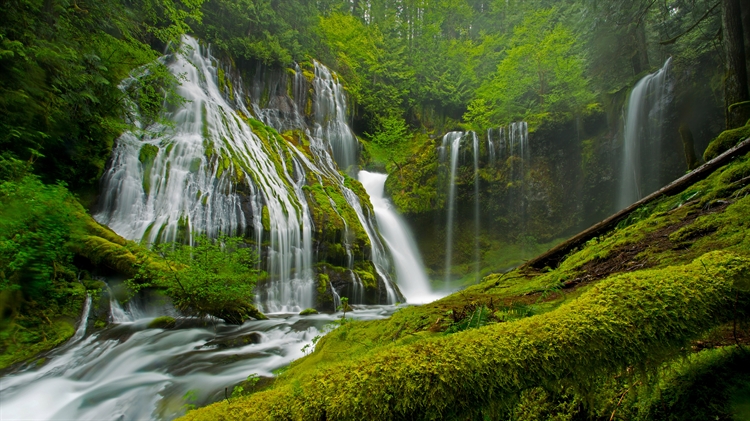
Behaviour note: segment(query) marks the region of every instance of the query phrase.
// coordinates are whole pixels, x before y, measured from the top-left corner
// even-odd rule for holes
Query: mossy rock
[[[313,308],[307,308],[299,313],[299,315],[304,316],[311,315],[315,315],[320,313],[315,309]]]
[[[710,143],[705,151],[703,156],[705,161],[709,161],[735,146],[740,142],[750,137],[750,124],[739,128],[723,131],[717,138],[710,142]]]
[[[170,329],[176,327],[176,322],[175,318],[168,316],[160,316],[151,321],[147,326],[148,329]]]

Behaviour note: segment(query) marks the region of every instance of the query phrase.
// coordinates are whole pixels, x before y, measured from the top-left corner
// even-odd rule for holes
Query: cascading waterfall
[[[475,240],[474,249],[475,275],[477,281],[479,281],[480,275],[480,254],[479,243],[480,221],[479,185],[479,140],[477,135],[473,130],[471,133],[472,137],[474,165],[474,217],[475,229],[474,242]]]
[[[360,171],[359,178],[371,199],[379,226],[385,242],[393,257],[399,288],[409,303],[423,303],[430,302],[440,297],[432,292],[418,249],[409,228],[396,212],[391,204],[384,196],[384,186],[388,175]]]
[[[316,97],[313,103],[315,124],[313,135],[319,138],[327,140],[333,151],[333,157],[340,168],[356,177],[356,169],[359,144],[346,121],[347,114],[346,99],[343,87],[329,69],[315,60],[314,65],[315,77],[313,81],[313,87]]]
[[[449,285],[451,277],[453,246],[453,235],[455,211],[455,182],[458,159],[461,140],[464,134],[463,132],[454,131],[446,134],[442,139],[441,156],[445,159],[446,152],[450,151],[450,172],[448,188],[447,216],[446,231],[445,275],[445,284]]]
[[[670,57],[661,69],[642,78],[634,87],[630,95],[625,116],[624,137],[620,183],[617,201],[617,210],[622,209],[626,207],[663,186],[664,181],[660,175],[662,144],[662,129],[664,112],[672,98],[672,86],[670,82],[668,73],[671,62]]]
[[[304,180],[304,172],[295,177],[280,153],[281,149],[271,150],[256,136],[243,116],[251,115],[241,102],[236,103],[237,111],[226,101],[217,84],[217,69],[209,51],[202,51],[196,39],[184,37],[182,51],[167,60],[171,72],[185,76],[177,92],[188,101],[169,116],[175,128],[160,126],[143,133],[127,132],[119,139],[113,153],[112,164],[103,178],[101,207],[95,218],[127,239],[150,242],[192,239],[193,233],[205,233],[210,236],[226,233],[244,233],[248,227],[248,214],[254,226],[256,241],[263,235],[262,206],[266,207],[270,231],[267,264],[269,280],[261,301],[265,311],[295,311],[312,306],[314,290],[310,220],[305,198],[298,185]]]
[[[370,241],[370,256],[384,289],[382,302],[393,303],[399,300],[399,293],[391,284],[391,260],[381,241],[373,213],[346,184],[338,168],[356,169],[358,143],[346,121],[347,112],[344,91],[336,76],[316,61],[313,85],[313,129],[307,130],[302,110],[307,100],[307,81],[298,65],[291,81],[294,98],[288,98],[288,73],[271,74],[259,69],[247,95],[238,76],[229,81],[230,68],[222,70],[207,48],[202,48],[194,38],[184,37],[181,51],[163,59],[173,73],[184,77],[177,91],[187,101],[166,116],[173,124],[169,126],[155,125],[123,134],[114,148],[111,165],[102,180],[102,197],[95,218],[126,238],[150,243],[164,241],[193,241],[194,234],[205,233],[211,238],[221,234],[241,234],[253,237],[269,277],[258,289],[257,304],[264,312],[295,312],[314,305],[315,289],[312,244],[312,217],[304,187],[315,180],[325,187],[332,182],[353,210]],[[311,157],[290,144],[270,135],[265,142],[255,134],[248,119],[252,115],[278,130],[306,130]],[[265,93],[269,100],[261,107],[256,98]],[[249,96],[253,99],[250,113],[243,100]]]

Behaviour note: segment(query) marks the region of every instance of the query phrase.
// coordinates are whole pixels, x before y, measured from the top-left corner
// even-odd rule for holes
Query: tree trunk
[[[682,140],[686,163],[688,170],[694,170],[698,165],[698,160],[695,153],[694,144],[694,139],[691,131],[687,124],[682,123],[679,128],[679,132]]]
[[[750,5],[746,4],[741,6],[742,25],[743,27],[745,48],[746,70],[747,68],[748,77],[750,77]]]
[[[722,0],[722,16],[724,40],[726,59],[725,98],[726,128],[731,129],[744,126],[750,116],[750,105],[736,105],[750,100],[750,95],[748,91],[747,70],[743,28],[740,4],[740,0]]]

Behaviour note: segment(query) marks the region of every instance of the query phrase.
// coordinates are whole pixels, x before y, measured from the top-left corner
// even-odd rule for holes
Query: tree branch
[[[675,43],[678,39],[687,34],[693,30],[713,12],[720,4],[719,2],[709,9],[699,20],[695,22],[692,26],[682,33],[668,40],[660,41],[660,45],[670,45]]]

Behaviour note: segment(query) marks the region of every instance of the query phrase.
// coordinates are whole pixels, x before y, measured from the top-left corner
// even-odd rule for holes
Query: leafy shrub
[[[161,287],[171,297],[176,308],[181,312],[201,317],[211,315],[221,318],[230,323],[241,323],[249,316],[258,318],[262,317],[252,304],[254,286],[263,273],[255,268],[258,260],[253,248],[247,246],[242,238],[222,236],[215,240],[200,235],[193,246],[177,243],[163,243],[155,245],[152,251],[161,258],[160,265],[156,265],[151,261],[140,260],[138,274],[129,282],[134,290],[149,286]]]

